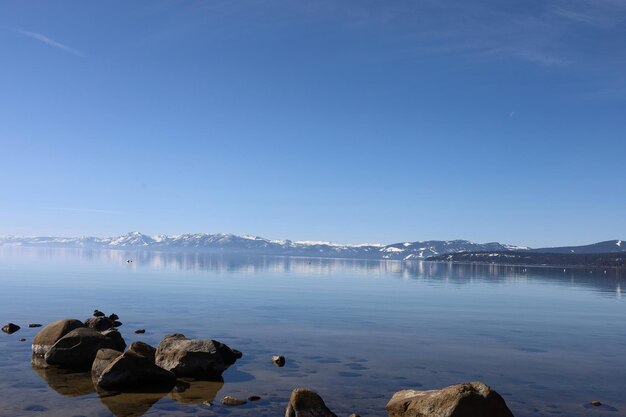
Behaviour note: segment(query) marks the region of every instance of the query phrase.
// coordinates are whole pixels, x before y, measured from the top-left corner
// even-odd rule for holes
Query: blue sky
[[[626,7],[624,0],[482,1],[260,1],[28,2],[11,0],[0,3],[0,234],[113,235],[137,229],[145,233],[229,232],[277,238],[385,243],[412,240],[459,238],[539,246],[584,243],[626,237]]]

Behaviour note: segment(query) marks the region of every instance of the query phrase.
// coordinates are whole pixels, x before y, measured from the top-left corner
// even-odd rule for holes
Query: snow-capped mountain
[[[160,250],[182,250],[227,253],[240,253],[285,256],[299,256],[345,258],[384,259],[399,260],[424,259],[432,256],[468,252],[518,252],[522,251],[564,253],[593,253],[626,252],[626,245],[618,240],[577,247],[537,249],[494,242],[482,244],[465,240],[404,242],[387,245],[377,244],[364,244],[350,245],[311,241],[272,240],[256,236],[243,236],[222,233],[214,234],[199,233],[168,236],[164,235],[149,236],[136,231],[119,236],[107,238],[89,237],[66,238],[60,237],[18,237],[10,236],[0,237],[0,246],[54,247],[73,248],[107,249]]]
[[[108,238],[86,237],[73,238],[51,237],[0,237],[0,245],[7,246],[51,247],[106,249],[143,249],[166,250],[191,250],[225,252],[254,253],[271,255],[314,256],[348,258],[393,259],[420,259],[440,254],[482,250],[509,250],[516,247],[497,243],[479,244],[463,240],[447,241],[408,242],[389,245],[373,244],[344,245],[327,242],[279,240],[271,240],[255,236],[240,236],[232,234],[211,234],[201,233],[170,236],[165,235],[149,236],[136,231],[120,236]]]
[[[385,246],[381,250],[384,254],[382,259],[422,259],[433,256],[451,253],[483,251],[499,251],[528,250],[529,248],[525,247],[502,244],[495,242],[481,244],[472,242],[465,240],[453,240],[451,241],[434,241],[412,242],[398,243]]]

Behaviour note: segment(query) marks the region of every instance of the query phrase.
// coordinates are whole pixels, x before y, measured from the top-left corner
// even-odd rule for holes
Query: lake
[[[515,416],[626,416],[626,297],[622,297],[622,285],[626,290],[626,271],[452,264],[422,262],[344,260],[102,250],[0,248],[0,322],[19,324],[23,329],[11,335],[0,333],[0,416],[187,416],[191,415],[282,416],[292,388],[305,386],[316,390],[339,417],[358,412],[362,417],[385,416],[384,406],[394,392],[401,389],[433,389],[468,381],[481,380],[502,394]],[[45,323],[62,318],[87,319],[95,308],[120,315],[121,332],[128,344],[139,339],[155,346],[168,333],[181,333],[191,338],[213,338],[243,352],[243,358],[223,374],[224,382],[192,382],[188,391],[165,394],[130,394],[98,397],[87,374],[33,370],[30,363],[30,342],[39,329],[28,329],[28,323]],[[243,398],[259,394],[263,400],[230,409],[218,403],[225,394]],[[286,366],[280,369],[271,363],[271,355],[286,355]],[[600,400],[604,406],[590,407],[591,400]],[[147,330],[142,336],[133,332],[139,328]]]

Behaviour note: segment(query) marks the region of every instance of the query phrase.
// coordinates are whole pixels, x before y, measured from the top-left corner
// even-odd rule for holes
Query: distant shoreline
[[[470,264],[515,266],[528,267],[582,268],[599,269],[619,269],[626,268],[626,254],[620,253],[578,254],[550,253],[524,252],[460,252],[428,257],[426,261],[444,263],[448,262]]]

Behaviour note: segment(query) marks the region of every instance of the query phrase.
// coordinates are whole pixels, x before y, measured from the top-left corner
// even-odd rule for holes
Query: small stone
[[[138,329],[133,333],[139,334],[143,334],[145,333],[145,329]]]
[[[361,416],[356,413],[353,413],[349,416],[352,417],[359,417]]]
[[[595,400],[590,402],[591,405],[597,407],[601,406],[603,404],[599,401]]]
[[[283,367],[285,364],[285,357],[281,355],[277,356],[273,356],[272,358],[272,362],[278,367]]]
[[[119,316],[117,314],[113,313],[108,317],[108,318],[113,321],[115,321],[119,320]]]
[[[224,396],[221,401],[222,405],[229,406],[237,406],[241,405],[246,404],[246,401],[235,397],[229,396]]]
[[[25,338],[21,338],[17,340],[20,342],[24,342],[27,340]]]
[[[95,309],[93,313],[93,316],[96,317],[104,317],[105,315],[102,311]]]
[[[261,397],[256,395],[253,395],[248,398],[249,401],[253,402],[261,400]]]
[[[9,323],[0,329],[4,332],[8,334],[12,334],[20,330],[20,326],[16,325],[12,323]]]
[[[35,328],[42,327],[42,325],[37,323],[31,323],[30,325],[29,323],[29,328]]]

